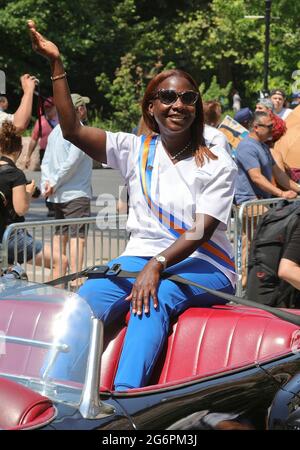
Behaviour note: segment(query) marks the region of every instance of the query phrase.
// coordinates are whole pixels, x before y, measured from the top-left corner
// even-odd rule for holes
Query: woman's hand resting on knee
[[[157,289],[160,279],[160,275],[163,270],[162,265],[154,259],[151,259],[146,265],[137,277],[130,294],[126,299],[127,300],[132,302],[132,313],[141,315],[143,311],[146,315],[150,310],[150,297],[152,297],[154,309],[158,307]]]

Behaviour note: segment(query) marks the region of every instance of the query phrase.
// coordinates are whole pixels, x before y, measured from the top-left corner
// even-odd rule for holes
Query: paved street
[[[95,216],[101,207],[95,205],[99,194],[113,194],[117,199],[119,196],[119,186],[123,185],[122,178],[117,170],[109,169],[94,169],[92,176],[93,197],[92,202],[92,215]],[[33,199],[29,211],[26,215],[26,221],[37,220],[47,220],[47,211],[43,198]],[[31,171],[25,170],[26,176],[28,180],[34,179],[39,187],[40,181],[40,171]]]

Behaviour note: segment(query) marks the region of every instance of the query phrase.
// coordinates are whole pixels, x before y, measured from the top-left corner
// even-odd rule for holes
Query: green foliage
[[[199,88],[201,94],[204,101],[215,100],[220,102],[223,108],[223,109],[227,109],[229,105],[229,98],[230,92],[232,88],[232,83],[230,82],[223,88],[218,84],[216,76],[213,76],[210,84],[208,88],[205,90],[205,83],[202,83]]]
[[[100,91],[104,92],[105,97],[111,105],[113,109],[112,118],[112,123],[116,123],[119,128],[124,131],[131,131],[137,124],[141,115],[140,102],[144,87],[143,76],[143,72],[142,68],[136,65],[136,58],[130,53],[121,58],[121,66],[116,71],[115,78],[111,84],[106,74],[103,73],[95,79]]]
[[[47,0],[0,0],[0,34],[1,38],[0,69],[5,70],[7,77],[9,98],[12,111],[18,103],[20,96],[19,78],[22,73],[32,73],[39,77],[42,95],[49,95],[51,91],[48,63],[41,57],[33,53],[26,30],[26,20],[32,18],[36,20],[39,30],[56,43],[62,51],[71,90],[91,97],[91,107],[95,109],[94,118],[97,123],[111,129],[131,130],[140,117],[140,100],[147,83],[152,76],[164,68],[177,67],[190,72],[200,86],[206,86],[205,98],[223,98],[227,100],[231,87],[239,90],[244,106],[250,105],[263,85],[263,76],[265,28],[263,19],[245,19],[244,15],[265,15],[265,2],[261,0],[148,0],[61,0],[52,3]],[[270,88],[277,86],[283,87],[290,93],[295,82],[291,74],[300,67],[300,28],[297,23],[300,13],[300,1],[273,0],[270,42]]]

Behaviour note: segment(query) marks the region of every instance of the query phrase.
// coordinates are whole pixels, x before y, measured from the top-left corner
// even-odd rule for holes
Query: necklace
[[[181,150],[174,155],[173,156],[169,155],[171,160],[173,160],[177,159],[178,156],[182,154],[187,150],[189,149],[191,145],[191,141],[189,141],[187,145]]]

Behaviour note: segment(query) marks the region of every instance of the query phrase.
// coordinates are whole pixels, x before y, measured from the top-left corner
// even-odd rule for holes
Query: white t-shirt
[[[51,132],[48,137],[47,145],[41,168],[41,187],[43,192],[44,190],[46,181],[49,181],[54,191],[53,195],[49,196],[49,201],[56,203],[64,203],[81,197],[92,198],[92,190],[91,183],[93,162],[90,157],[77,147],[65,139],[63,137],[60,125],[57,125]]]
[[[282,108],[280,112],[275,114],[281,118],[281,119],[285,120],[288,116],[293,110],[289,108]]]
[[[222,147],[227,151],[230,156],[231,154],[231,148],[226,137],[223,132],[209,125],[205,124],[204,129],[204,137],[206,144],[208,148],[212,148],[214,146]]]
[[[196,213],[209,215],[221,221],[210,240],[220,256],[220,249],[224,251],[229,258],[233,257],[232,247],[225,233],[231,214],[231,210],[234,193],[234,180],[237,173],[237,167],[232,159],[223,148],[219,147],[217,153],[218,159],[206,161],[203,167],[197,167],[194,157],[182,160],[174,165],[163,148],[160,137],[158,136],[153,164],[150,168],[151,176],[151,188],[149,194],[153,202],[158,205],[167,214],[172,214],[178,219],[186,224],[189,229],[193,225]],[[113,168],[119,169],[127,184],[130,202],[127,230],[132,234],[123,255],[142,256],[155,256],[173,244],[176,239],[167,227],[160,222],[156,216],[149,208],[142,189],[140,165],[140,158],[142,137],[120,132],[116,133],[107,132],[106,148],[108,165]],[[218,256],[214,257],[208,252],[202,252],[202,248],[193,253],[191,257],[204,259],[218,268],[234,283],[236,278],[233,267],[226,267],[218,262]]]
[[[6,113],[5,111],[1,111],[0,109],[0,127],[4,121],[8,121],[13,122],[14,116],[13,114]]]

